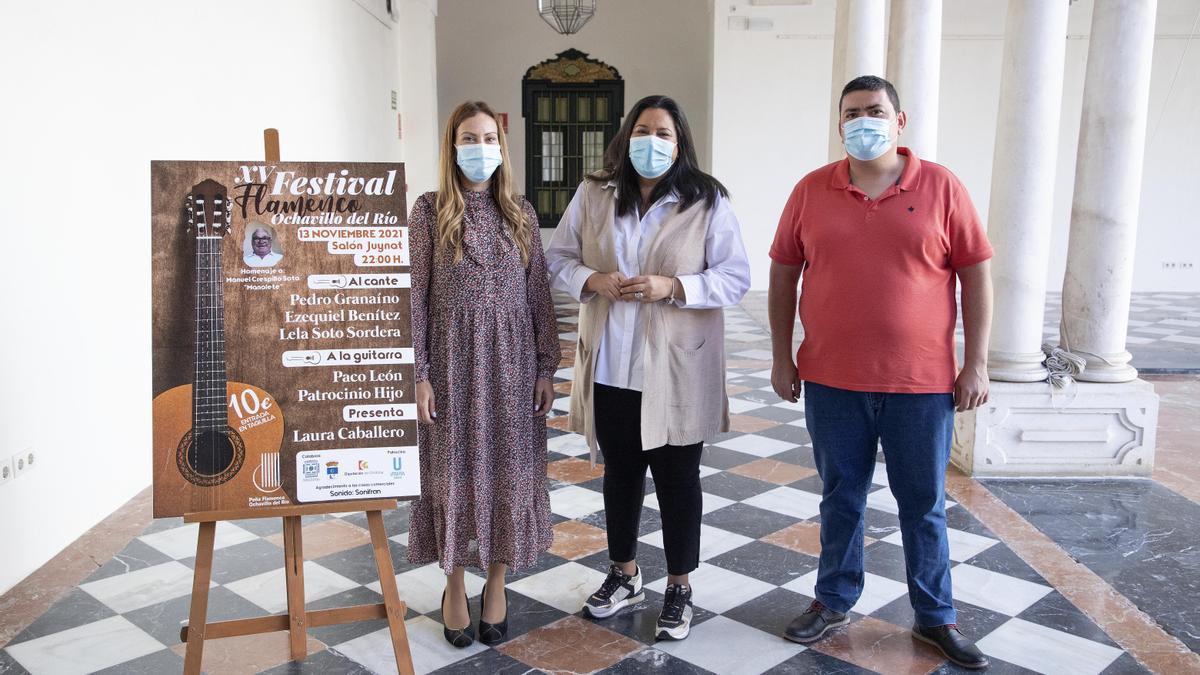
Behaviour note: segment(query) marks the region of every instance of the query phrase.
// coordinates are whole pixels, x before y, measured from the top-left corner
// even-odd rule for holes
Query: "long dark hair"
[[[680,197],[679,211],[684,210],[703,198],[709,210],[714,207],[719,197],[729,195],[727,188],[716,179],[699,168],[691,129],[681,108],[674,99],[663,95],[652,95],[639,100],[628,113],[621,127],[606,149],[603,158],[605,168],[587,177],[592,180],[603,182],[613,181],[617,184],[616,204],[617,214],[623,216],[635,210],[640,200],[639,176],[628,157],[631,134],[642,112],[651,108],[662,109],[670,114],[676,129],[677,159],[656,185],[650,197],[651,204],[674,190]]]

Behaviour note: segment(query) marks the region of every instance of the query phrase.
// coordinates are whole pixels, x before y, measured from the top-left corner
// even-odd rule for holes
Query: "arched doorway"
[[[555,227],[584,176],[601,168],[604,149],[618,130],[623,112],[624,83],[616,69],[575,49],[569,49],[528,69],[522,81],[522,113],[526,126],[526,195],[535,206],[541,227]]]

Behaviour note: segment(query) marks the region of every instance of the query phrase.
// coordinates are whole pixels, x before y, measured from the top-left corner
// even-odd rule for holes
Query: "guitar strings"
[[[214,390],[211,394],[214,417],[213,451],[212,468],[217,473],[218,454],[223,450],[227,431],[227,409],[225,405],[227,390],[224,374],[223,323],[222,309],[223,299],[220,281],[221,237],[225,233],[218,229],[224,226],[226,204],[223,193],[214,194],[213,223],[209,232],[213,237],[210,241],[210,303],[212,304],[210,330],[213,377],[210,383]],[[217,490],[221,489],[219,483],[212,488],[213,500],[217,501]],[[228,467],[219,467],[223,470]]]
[[[223,401],[225,392],[218,390],[223,383],[217,379],[217,275],[216,262],[219,251],[219,242],[217,228],[222,218],[223,201],[218,193],[212,195],[212,221],[207,227],[208,241],[207,272],[208,285],[206,291],[209,312],[207,357],[209,361],[207,365],[209,373],[206,384],[207,388],[207,403],[211,420],[212,432],[209,436],[209,469],[215,477],[218,473],[218,462],[225,430],[220,414],[221,408],[217,403],[218,395]],[[208,489],[214,508],[218,500],[216,491],[218,486],[214,484]]]
[[[193,431],[193,442],[198,468],[210,471],[215,466],[217,449],[216,422],[212,404],[213,387],[212,376],[214,316],[212,298],[212,228],[208,215],[209,207],[215,209],[215,205],[202,197],[194,199],[199,216],[196,235],[197,247],[197,321],[195,395],[196,403],[196,420]],[[215,506],[215,495],[205,486],[199,486],[202,491],[201,502],[211,511]],[[203,476],[205,471],[196,470]]]
[[[208,472],[215,472],[218,448],[218,417],[215,413],[213,402],[216,386],[214,379],[215,358],[214,347],[214,328],[213,265],[213,239],[217,205],[214,197],[211,207],[213,215],[212,222],[206,222],[206,235],[210,238],[206,239],[206,282],[205,295],[208,318],[206,324],[206,360],[205,403],[207,410],[206,416],[209,420],[210,432],[207,436],[208,454]],[[213,485],[207,490],[210,498],[210,508],[215,506],[216,498]]]
[[[199,341],[197,345],[198,372],[197,377],[201,413],[197,433],[201,434],[197,451],[198,465],[212,456],[211,434],[207,428],[210,424],[208,407],[209,381],[206,365],[209,348],[209,335],[210,307],[208,303],[208,234],[208,200],[201,197],[198,201],[200,205],[200,231],[198,235],[198,278],[200,285],[197,301],[202,307],[202,322]],[[203,493],[203,502],[211,509],[211,495],[206,489]]]

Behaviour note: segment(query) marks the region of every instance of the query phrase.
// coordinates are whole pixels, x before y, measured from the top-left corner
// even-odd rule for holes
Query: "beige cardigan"
[[[662,302],[648,303],[642,310],[647,312],[643,361],[644,371],[641,416],[641,437],[643,449],[698,443],[729,429],[729,409],[725,386],[724,321],[722,309],[684,309]],[[712,215],[702,199],[685,210],[668,215],[648,249],[642,274],[672,277],[700,273],[706,268],[705,241]],[[578,337],[570,411],[571,431],[585,435],[594,465],[597,448],[594,424],[593,393],[597,343],[602,335],[612,301],[598,295],[580,306]],[[597,272],[610,273],[619,270],[614,248],[615,187],[587,179],[580,188],[584,213],[580,231],[582,263]]]

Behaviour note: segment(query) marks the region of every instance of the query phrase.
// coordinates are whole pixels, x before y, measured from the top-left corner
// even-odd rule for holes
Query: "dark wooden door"
[[[614,69],[574,50],[568,50],[552,60],[531,68],[523,81],[523,113],[526,123],[526,195],[535,206],[541,227],[555,227],[584,177],[602,168],[604,150],[616,134],[621,121],[623,102],[623,82]]]

